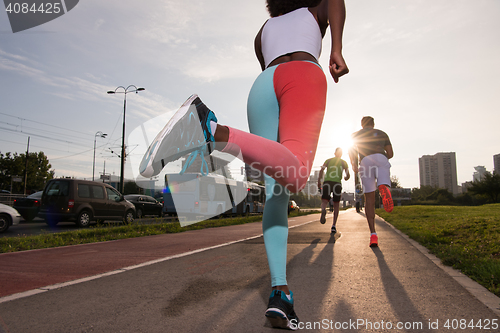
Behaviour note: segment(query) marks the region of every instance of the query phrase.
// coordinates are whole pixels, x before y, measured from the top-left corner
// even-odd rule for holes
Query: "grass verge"
[[[74,231],[55,233],[49,233],[33,236],[10,237],[0,238],[0,253],[5,253],[29,250],[49,248],[107,241],[163,234],[168,233],[177,233],[192,230],[242,224],[256,222],[262,220],[262,215],[257,216],[213,219],[208,220],[185,227],[181,227],[179,222],[161,222],[162,220],[158,218],[158,223],[152,224],[142,224],[138,221],[127,225],[119,224],[98,224],[86,229],[81,229]],[[293,212],[288,216],[301,216],[318,212]]]
[[[393,213],[387,213],[382,209],[377,209],[376,213],[394,226],[425,247],[432,253],[442,260],[443,264],[447,265],[459,270],[500,297],[500,203],[476,207],[446,206],[413,206],[395,207]]]

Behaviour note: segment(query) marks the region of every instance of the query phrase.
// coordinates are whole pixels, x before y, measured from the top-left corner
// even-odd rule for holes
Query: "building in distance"
[[[494,162],[494,173],[499,174],[500,174],[500,154],[497,154],[493,156]]]
[[[457,179],[456,156],[455,152],[441,152],[434,155],[425,155],[418,159],[419,161],[420,186],[429,186],[446,189],[454,195],[458,195],[459,191]]]

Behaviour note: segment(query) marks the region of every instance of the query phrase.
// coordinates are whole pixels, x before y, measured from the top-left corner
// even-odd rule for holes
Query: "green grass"
[[[432,253],[442,260],[443,264],[447,265],[459,270],[500,297],[500,203],[475,207],[449,206],[413,206],[395,207],[393,213],[387,213],[379,208],[376,213],[394,226],[425,247]]]
[[[32,236],[10,237],[0,238],[0,253],[4,253],[47,248],[107,241],[163,234],[168,233],[177,233],[192,230],[242,224],[256,222],[262,220],[262,215],[255,215],[257,216],[214,219],[208,220],[185,227],[181,227],[179,222],[164,222],[160,219],[157,219],[158,223],[145,225],[140,223],[140,219],[135,222],[127,225],[119,224],[98,224],[86,229],[81,229],[74,231],[55,233],[48,233]],[[318,212],[292,212],[289,217],[306,215]]]

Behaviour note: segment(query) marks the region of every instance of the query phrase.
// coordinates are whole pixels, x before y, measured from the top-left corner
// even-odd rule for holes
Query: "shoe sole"
[[[193,94],[185,101],[179,109],[160,132],[157,135],[149,147],[140,164],[140,173],[143,177],[148,178],[155,176],[160,173],[163,168],[167,163],[175,160],[197,149],[195,148],[188,149],[169,156],[164,156],[163,158],[159,158],[158,154],[161,150],[163,142],[167,135],[171,132],[174,127],[189,111],[193,102],[199,95]]]
[[[297,326],[296,328],[288,319],[284,313],[284,312],[277,308],[268,308],[265,314],[271,324],[272,327],[276,328],[280,328],[292,330],[297,330]]]
[[[379,188],[379,191],[382,197],[382,202],[385,210],[390,213],[391,212],[393,211],[394,205],[390,191],[386,186],[381,185]]]

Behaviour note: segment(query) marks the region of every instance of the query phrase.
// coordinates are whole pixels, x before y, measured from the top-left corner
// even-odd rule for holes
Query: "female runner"
[[[264,240],[271,274],[272,290],[266,314],[274,327],[294,329],[299,319],[293,310],[293,293],[289,290],[286,278],[288,224],[287,207],[289,199],[289,192],[297,192],[304,188],[310,174],[316,151],[326,105],[327,84],[324,72],[318,63],[323,39],[329,24],[332,38],[329,70],[335,82],[343,75],[349,72],[342,55],[342,37],[345,18],[345,5],[343,0],[304,0],[300,1],[280,0],[267,0],[267,6],[271,17],[262,27],[255,40],[255,51],[263,71],[256,80],[249,94],[247,111],[250,131],[259,138],[232,128],[218,125],[214,136],[216,142],[228,143],[222,151],[231,153],[236,156],[241,152],[244,162],[266,174],[266,202],[263,218]]]
[[[329,25],[331,34],[331,45],[329,70],[335,82],[349,71],[342,55],[342,39],[345,16],[345,0],[267,0],[267,7],[271,18],[264,23],[255,40],[255,51],[263,71],[256,80],[249,94],[247,109],[250,133],[218,124],[214,113],[204,105],[196,95],[192,96],[175,115],[148,150],[140,167],[142,176],[149,177],[158,174],[168,162],[175,160],[189,152],[194,152],[192,160],[197,156],[197,148],[202,152],[211,147],[241,158],[247,164],[264,173],[266,182],[266,202],[263,218],[263,234],[270,270],[272,286],[266,316],[274,327],[296,329],[299,320],[294,310],[293,293],[289,290],[286,275],[288,224],[287,206],[290,192],[297,192],[303,189],[309,177],[316,151],[326,105],[327,84],[325,75],[318,62],[322,46],[322,40]],[[190,135],[185,135],[191,123],[195,105],[206,142],[191,142]]]

